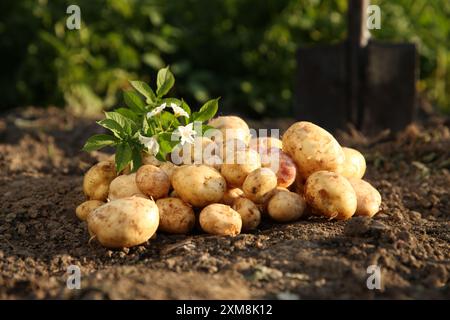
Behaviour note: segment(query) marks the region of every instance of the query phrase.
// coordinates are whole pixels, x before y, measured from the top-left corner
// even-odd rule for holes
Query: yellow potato
[[[228,163],[223,163],[221,167],[221,173],[227,182],[228,187],[240,187],[249,173],[261,167],[261,164],[259,155],[256,151],[252,150],[247,150],[245,151],[237,151],[234,156],[234,159],[227,159],[230,160]]]
[[[187,204],[178,198],[164,198],[156,201],[156,205],[158,206],[160,219],[159,226],[159,230],[169,233],[178,234],[185,234],[191,231],[194,227],[196,218],[192,207]]]
[[[306,203],[302,196],[301,196],[296,193],[287,191],[289,192],[278,192],[268,201],[267,211],[270,217],[274,220],[280,222],[289,222],[297,220],[303,216],[306,207]]]
[[[76,214],[79,219],[83,221],[85,221],[88,215],[95,209],[105,204],[105,202],[97,200],[89,200],[80,204],[76,209]]]
[[[235,199],[239,198],[244,196],[244,192],[239,188],[230,188],[232,189],[227,189],[225,193],[224,194],[222,201],[221,201],[223,204],[231,206],[233,203]]]
[[[261,219],[261,213],[257,206],[250,200],[245,198],[237,198],[234,202],[232,208],[234,210],[240,214],[242,221],[242,230],[246,231],[249,230],[253,230],[257,228],[260,223]]]
[[[239,139],[228,139],[228,140],[221,142],[220,140],[217,144],[219,152],[219,156],[222,161],[222,163],[231,163],[235,161],[233,160],[237,158],[235,156],[237,152],[243,152],[248,150],[248,148],[247,144],[243,141]]]
[[[169,161],[165,161],[167,162],[163,162],[159,167],[168,177],[170,181],[174,172],[177,168],[178,167]]]
[[[226,190],[226,182],[219,172],[213,168],[205,165],[186,165],[177,168],[172,177],[172,184],[174,189],[182,200],[196,207],[203,207],[209,204],[220,202],[222,199]]]
[[[357,178],[349,178],[348,180],[352,186],[356,194],[357,200],[357,208],[354,216],[366,216],[371,217],[375,215],[379,211],[382,199],[380,193],[369,183],[361,179]]]
[[[137,170],[135,177],[136,181],[135,182],[137,186],[141,192],[149,197],[156,199],[167,197],[170,187],[170,181],[168,176],[162,169],[152,165],[143,165]]]
[[[159,166],[164,162],[162,162],[155,157],[155,156],[144,151],[143,153],[142,151],[142,164],[145,165],[152,165],[160,167]]]
[[[254,150],[260,152],[264,150],[268,150],[272,148],[275,148],[282,149],[282,142],[280,139],[272,137],[258,137],[260,138],[255,137],[250,140],[249,147]]]
[[[247,124],[244,120],[239,117],[235,116],[220,116],[209,121],[208,125],[209,125],[221,131],[221,137],[216,137],[216,139],[213,139],[216,143],[230,139],[238,139],[244,141],[247,145],[251,137],[249,128]]]
[[[235,236],[241,232],[242,224],[242,220],[240,214],[234,210],[229,206],[215,203],[207,206],[200,212],[199,218],[199,222],[202,230],[209,234]]]
[[[340,145],[330,133],[318,126],[312,123],[303,121],[293,124],[285,133],[282,140],[283,144],[283,150],[293,159],[297,166],[297,173],[305,179],[314,172],[322,170],[338,172],[343,164],[345,159],[344,153]]]
[[[209,159],[219,153],[219,148],[212,140],[207,137],[202,136],[194,137],[194,141],[192,144],[186,143],[183,145],[179,144],[175,147],[171,153],[171,158],[172,162],[179,165],[186,164],[205,164],[206,160]]]
[[[306,202],[320,215],[333,219],[344,220],[353,216],[357,207],[357,198],[352,186],[346,178],[336,173],[327,171],[317,171],[308,177],[304,186]]]
[[[277,178],[274,172],[267,168],[259,168],[250,173],[246,178],[243,184],[242,188],[246,197],[252,201],[258,204],[264,203],[268,198],[271,194],[271,191],[277,187]]]
[[[145,242],[151,238],[157,230],[159,222],[159,213],[155,201],[134,196],[111,201],[95,210],[87,216],[87,221],[89,232],[104,246],[110,248],[119,248],[136,246]]]
[[[345,156],[345,160],[342,166],[339,171],[340,174],[347,178],[357,178],[361,179],[364,175],[366,168],[366,162],[364,156],[360,152],[356,150],[351,148],[343,147],[342,149]]]
[[[115,168],[114,162],[108,161],[101,161],[89,169],[86,173],[83,180],[83,191],[87,197],[91,200],[95,200],[106,201],[108,196],[109,188],[111,181],[117,176]]]
[[[287,188],[293,184],[296,178],[297,174],[297,169],[295,164],[293,160],[284,152],[277,148],[270,148],[267,153],[261,156],[264,160],[262,166],[269,168],[276,173],[277,178],[278,182],[277,181],[278,186],[282,187]]]
[[[138,187],[136,183],[136,172],[128,175],[121,175],[115,178],[111,183],[109,189],[108,200],[114,200],[122,198],[130,197],[134,195],[139,195],[143,196],[144,195]]]

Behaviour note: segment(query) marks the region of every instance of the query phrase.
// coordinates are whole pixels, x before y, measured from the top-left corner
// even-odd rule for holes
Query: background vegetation
[[[222,96],[221,107],[256,117],[261,116],[288,115],[293,102],[293,83],[296,67],[295,53],[298,46],[341,41],[346,35],[346,0],[329,1],[309,0],[108,0],[22,0],[18,1],[0,1],[0,50],[2,54],[0,84],[3,108],[32,104],[44,106],[49,104],[64,105],[79,113],[93,113],[122,104],[121,89],[128,86],[127,79],[155,80],[157,69],[169,64],[176,77],[176,94],[183,96],[193,105],[202,103],[212,97]],[[382,28],[372,33],[378,39],[415,42],[419,45],[421,65],[419,91],[441,110],[450,111],[450,50],[450,2],[446,0],[379,0],[371,2],[382,7]],[[79,4],[82,15],[82,27],[78,32],[65,29],[66,9],[69,4]]]

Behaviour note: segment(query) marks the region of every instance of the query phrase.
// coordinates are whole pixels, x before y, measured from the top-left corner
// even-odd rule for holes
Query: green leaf
[[[146,84],[145,82],[139,81],[130,81],[130,84],[141,94],[146,98],[146,103],[149,104],[154,103],[156,102],[156,98],[155,94],[151,88],[151,87]]]
[[[88,139],[83,147],[83,150],[88,152],[100,149],[107,146],[111,146],[116,144],[118,140],[116,137],[110,135],[104,134],[98,134],[92,136]]]
[[[132,150],[129,144],[123,142],[119,144],[118,143],[116,150],[115,158],[116,166],[116,172],[120,172],[129,164],[132,159]]]
[[[163,112],[162,112],[160,116],[160,120],[164,130],[167,130],[169,127],[169,125],[175,125],[175,127],[178,127],[179,123],[179,122],[175,116],[175,115],[169,112],[165,111]]]
[[[212,129],[215,130],[217,129],[213,127],[208,125],[202,125],[202,135],[207,131]]]
[[[137,171],[142,164],[142,161],[141,148],[137,147],[138,146],[133,146],[132,151],[131,170],[133,172]]]
[[[118,123],[112,119],[103,119],[97,122],[100,126],[101,126],[111,131],[116,137],[120,139],[124,138],[127,134],[124,128]]]
[[[216,98],[218,99],[213,99],[208,101],[203,105],[199,111],[194,113],[192,116],[193,121],[199,121],[203,122],[208,120],[214,117],[218,110],[218,102],[220,98]]]
[[[158,142],[160,147],[158,155],[165,161],[167,154],[171,153],[173,149],[179,142],[177,141],[172,141],[171,136],[172,138],[172,133],[167,132],[165,133],[159,134],[158,138]]]
[[[135,112],[140,113],[146,112],[145,111],[145,105],[143,101],[141,99],[138,94],[132,91],[124,91],[123,95],[126,105]]]
[[[121,114],[117,112],[105,112],[105,115],[107,119],[109,119],[113,120],[119,124],[124,130],[125,133],[129,136],[131,136],[137,129],[136,123],[132,120]]]
[[[175,82],[175,79],[173,75],[170,71],[168,65],[167,67],[159,70],[157,77],[157,89],[156,93],[158,97],[161,97],[168,93],[173,86]]]
[[[137,114],[131,110],[126,108],[119,108],[114,111],[116,112],[131,120],[136,123],[137,123],[140,121],[139,118],[138,114]]]

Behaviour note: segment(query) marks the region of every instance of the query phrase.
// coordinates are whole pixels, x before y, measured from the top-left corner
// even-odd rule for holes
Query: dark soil
[[[0,269],[0,299],[31,298],[98,299],[216,299],[249,298],[308,299],[353,298],[364,299],[405,298],[450,299],[450,129],[442,118],[429,119],[424,125],[412,125],[400,135],[383,134],[371,140],[354,131],[340,134],[341,143],[360,148],[366,157],[368,167],[366,179],[379,189],[383,197],[382,211],[372,219],[354,218],[348,221],[329,221],[313,217],[292,224],[272,224],[266,220],[259,231],[230,238],[197,233],[187,236],[159,235],[148,243],[128,250],[110,251],[91,241],[84,224],[76,219],[74,209],[84,199],[81,186],[83,173],[93,164],[107,155],[100,153],[88,154],[78,151],[89,134],[100,131],[92,120],[78,119],[59,110],[27,108],[10,112],[0,118]],[[73,264],[81,267],[81,290],[71,290],[66,287],[67,267]],[[368,266],[374,264],[381,268],[381,290],[368,290],[366,283]],[[285,128],[288,122],[279,124]]]

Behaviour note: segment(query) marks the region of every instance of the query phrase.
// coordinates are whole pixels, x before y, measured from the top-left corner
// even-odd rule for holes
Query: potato
[[[170,181],[174,172],[177,168],[177,166],[172,163],[173,162],[167,161],[165,162],[164,162],[158,167],[168,176],[169,180]]]
[[[345,157],[344,163],[340,169],[339,173],[347,178],[357,178],[361,179],[363,177],[366,170],[366,162],[364,156],[360,152],[356,150],[351,148],[343,147],[342,149],[344,153]]]
[[[297,220],[303,216],[306,207],[306,203],[302,196],[301,196],[296,193],[287,191],[289,192],[278,192],[268,201],[267,211],[270,217],[274,220],[280,222],[289,222]]]
[[[220,143],[220,140],[217,144],[219,151],[219,156],[222,161],[222,163],[226,163],[226,162],[230,163],[234,161],[236,152],[247,151],[248,149],[248,145],[243,141],[239,139],[229,139]]]
[[[238,139],[243,141],[248,144],[251,137],[250,131],[248,125],[244,120],[239,117],[235,116],[220,116],[209,121],[208,125],[209,125],[221,131],[221,137],[215,137],[214,142],[219,143],[226,140],[231,139]]]
[[[103,246],[110,248],[119,248],[136,246],[145,242],[151,238],[157,230],[159,222],[159,213],[155,201],[134,196],[132,197],[124,198],[111,201],[106,204],[99,207],[87,216],[87,223],[90,234],[94,235]]]
[[[162,169],[152,165],[142,165],[138,170],[135,176],[136,180],[136,184],[140,191],[144,194],[155,199],[167,197],[170,187],[170,181],[168,176]]]
[[[241,232],[242,224],[242,220],[240,214],[234,210],[229,206],[215,203],[207,206],[200,212],[199,218],[199,222],[202,229],[204,231],[207,233],[217,235],[224,235],[235,236]]]
[[[128,175],[121,175],[115,178],[111,183],[109,189],[108,200],[116,200],[122,198],[130,197],[134,195],[138,195],[145,196],[142,192],[138,187],[135,181],[136,179],[136,172]]]
[[[89,169],[86,173],[83,180],[83,191],[87,197],[91,200],[95,200],[106,201],[108,196],[109,188],[111,181],[117,176],[115,168],[114,162],[110,161],[101,161]]]
[[[381,196],[379,192],[369,183],[361,179],[357,178],[348,178],[348,180],[352,186],[356,194],[357,202],[357,208],[354,216],[364,216],[371,217],[375,215],[379,211],[381,203]]]
[[[357,198],[352,186],[346,178],[336,173],[327,171],[317,171],[308,177],[304,186],[306,202],[318,213],[331,219],[333,218],[341,220],[347,219],[354,215],[357,207]]]
[[[318,126],[312,123],[303,121],[293,124],[285,133],[282,140],[283,146],[283,150],[293,159],[297,166],[297,173],[305,179],[314,172],[322,170],[338,172],[343,164],[345,159],[344,153],[340,145],[330,133]]]
[[[156,205],[158,206],[160,219],[159,222],[159,230],[169,233],[176,234],[185,234],[191,231],[194,227],[196,218],[192,207],[187,204],[178,198],[164,198],[156,201]]]
[[[220,151],[218,146],[210,139],[207,137],[199,136],[194,138],[194,142],[191,144],[187,143],[183,145],[179,144],[175,147],[171,153],[171,159],[173,163],[178,164],[205,164],[206,159],[210,159],[214,156]]]
[[[263,166],[271,169],[276,174],[277,178],[277,185],[281,187],[287,188],[293,184],[296,178],[297,173],[297,169],[295,164],[293,160],[284,152],[277,148],[272,148],[268,150],[266,163]]]
[[[271,191],[277,187],[277,178],[274,172],[267,168],[259,168],[250,173],[246,178],[243,184],[242,188],[246,197],[254,202],[258,204],[264,203],[270,195]]]
[[[97,200],[89,200],[80,204],[76,209],[76,214],[79,219],[83,221],[85,221],[88,215],[95,209],[105,204],[105,202]]]
[[[143,153],[142,151],[142,164],[145,165],[152,165],[160,167],[159,166],[164,162],[162,162],[155,157],[155,156],[144,151]]]
[[[205,165],[186,165],[178,168],[174,173],[172,177],[172,184],[174,189],[182,200],[196,207],[203,207],[209,204],[220,202],[223,197],[226,190],[226,182],[219,172],[213,168]]]
[[[280,139],[272,137],[258,137],[260,138],[255,137],[250,140],[249,145],[250,148],[258,152],[263,152],[261,151],[272,149],[270,148],[275,148],[282,149],[282,142]]]
[[[240,187],[249,173],[261,167],[261,164],[259,155],[256,151],[252,150],[248,150],[244,151],[237,151],[234,156],[234,159],[226,159],[231,161],[222,164],[221,169],[221,174],[225,179],[229,187]]]
[[[239,188],[230,188],[232,189],[227,189],[226,192],[225,192],[222,200],[221,203],[231,206],[233,203],[235,199],[239,198],[244,196],[244,192]]]
[[[261,219],[261,213],[257,206],[250,200],[245,198],[236,198],[231,208],[240,214],[242,221],[242,230],[253,230],[257,228],[260,223]]]

